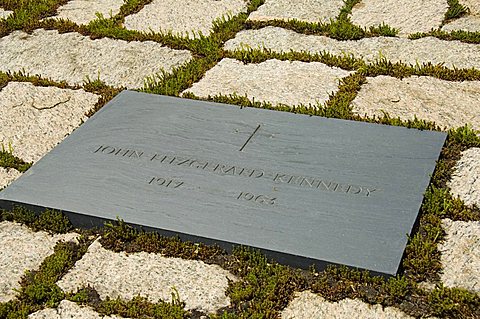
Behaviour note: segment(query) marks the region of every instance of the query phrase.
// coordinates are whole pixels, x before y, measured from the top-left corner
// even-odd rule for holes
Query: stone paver
[[[480,70],[480,46],[476,44],[470,44],[457,41],[445,41],[431,37],[427,37],[415,40],[411,40],[403,38],[383,37],[366,38],[356,41],[340,41],[323,36],[309,35],[300,34],[293,31],[275,27],[267,27],[257,30],[245,30],[238,33],[235,38],[226,42],[224,48],[231,51],[244,48],[261,49],[265,48],[276,52],[305,51],[313,54],[325,51],[335,55],[352,54],[369,62],[373,62],[382,57],[392,62],[402,62],[413,65],[426,63],[439,64],[443,63],[446,67],[469,68],[475,67]]]
[[[7,36],[0,39],[0,71],[24,71],[30,74],[36,74],[59,81],[63,80],[71,84],[82,84],[88,76],[92,81],[99,78],[107,84],[118,87],[137,88],[143,87],[145,77],[158,73],[163,69],[168,72],[174,67],[183,64],[191,59],[191,52],[184,50],[173,50],[151,41],[141,42],[134,41],[130,42],[105,38],[94,40],[76,33],[59,34],[56,30],[37,29],[31,35],[21,31],[16,31]]]
[[[461,0],[460,3],[470,9],[470,13],[462,17],[454,20],[448,23],[442,27],[442,31],[446,31],[463,30],[473,32],[480,32],[480,0]]]
[[[294,19],[314,23],[323,22],[325,23],[330,21],[330,19],[334,19],[339,15],[340,11],[344,4],[343,0],[299,0],[295,1],[285,0],[267,0],[258,9],[250,14],[248,19],[255,21],[282,20],[290,20]]]
[[[187,309],[195,309],[208,312],[213,312],[217,309],[229,305],[229,298],[224,294],[228,284],[227,277],[235,281],[235,276],[215,265],[208,265],[200,261],[190,261],[178,258],[168,258],[152,253],[117,253],[104,249],[99,242],[95,241],[81,260],[77,262],[73,269],[62,278],[57,284],[65,291],[72,292],[83,286],[89,285],[95,288],[103,300],[107,297],[114,298],[120,297],[127,300],[139,295],[146,297],[153,302],[158,302],[158,300],[171,301],[171,293],[176,289],[179,294],[180,300],[185,301]]]
[[[15,298],[16,292],[13,290],[20,288],[19,281],[24,274],[26,270],[34,270],[38,268],[45,258],[53,253],[53,248],[59,240],[68,241],[72,240],[78,236],[77,234],[54,235],[54,236],[42,231],[38,232],[34,232],[28,228],[17,223],[7,222],[0,222],[0,297],[0,303],[8,301]]]
[[[305,318],[314,319],[349,319],[353,318],[366,319],[402,319],[413,318],[395,308],[389,307],[383,309],[381,305],[370,305],[359,300],[348,299],[344,299],[338,302],[328,302],[323,298],[309,291],[305,291],[300,293],[296,293],[296,297],[290,303],[282,312],[281,319],[301,319]]]
[[[354,6],[352,10],[351,19],[353,23],[364,27],[377,26],[384,23],[399,30],[399,35],[406,35],[418,32],[427,32],[433,29],[440,27],[445,13],[448,9],[448,5],[447,0],[405,0],[401,1],[391,0],[363,0]]]
[[[13,11],[5,10],[2,8],[0,8],[0,19],[4,19],[8,18],[9,15],[13,13]]]
[[[191,39],[193,36],[192,29],[197,36],[200,32],[204,35],[208,36],[211,32],[214,20],[224,17],[233,16],[243,11],[246,11],[246,2],[243,0],[176,0],[153,0],[153,2],[145,6],[140,12],[126,17],[124,25],[127,29],[149,32],[166,32],[170,31],[175,34],[188,35]]]
[[[205,97],[217,95],[227,95],[235,93],[240,96],[246,96],[251,99],[253,98],[257,101],[267,101],[273,104],[284,104],[292,106],[300,104],[316,106],[317,104],[326,102],[331,94],[338,90],[339,80],[352,73],[338,68],[332,68],[317,62],[312,63],[283,61],[273,59],[257,64],[244,64],[239,61],[231,59],[223,59],[213,68],[207,72],[203,79],[184,92],[190,92],[200,97]]]
[[[13,146],[13,154],[28,162],[38,160],[60,142],[86,119],[85,113],[93,108],[100,96],[80,90],[61,89],[54,87],[37,87],[27,82],[10,82],[0,92],[0,144]]]
[[[474,222],[452,221],[448,219],[443,219],[442,223],[446,233],[446,237],[443,243],[439,244],[438,249],[441,254],[441,261],[443,268],[441,275],[441,279],[446,287],[458,287],[463,288],[480,293],[480,222]]]
[[[420,119],[433,121],[441,127],[453,128],[462,126],[468,123],[475,129],[480,129],[480,87],[480,81],[451,82],[429,77],[421,77],[413,76],[402,80],[387,76],[378,76],[374,78],[368,77],[367,83],[363,85],[352,103],[353,107],[353,112],[362,116],[382,116],[384,111],[393,117],[399,117],[403,120],[413,119],[415,115]]]
[[[470,148],[462,153],[461,159],[457,162],[453,172],[449,186],[451,188],[451,192],[454,196],[458,197],[464,201],[466,205],[475,205],[480,208],[480,148]]]
[[[0,167],[0,191],[7,186],[21,175],[21,173],[14,169],[10,168],[6,168]]]
[[[128,319],[128,318],[112,315],[114,316],[103,316],[99,314],[90,308],[84,306],[80,306],[73,302],[66,300],[62,300],[57,308],[47,308],[36,312],[28,316],[29,319],[122,319],[120,318]]]
[[[96,14],[97,12],[103,15],[103,17],[108,18],[117,14],[120,12],[120,8],[124,2],[123,0],[73,0],[60,7],[57,11],[58,11],[58,15],[51,17],[57,19],[67,19],[72,21],[78,24],[87,24],[91,21],[97,18]]]

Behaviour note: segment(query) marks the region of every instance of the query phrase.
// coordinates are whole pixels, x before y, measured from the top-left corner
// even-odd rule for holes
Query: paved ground
[[[294,2],[285,0],[248,1],[240,0],[143,0],[129,1],[113,0],[25,1],[33,4],[48,3],[52,9],[30,17],[34,23],[29,24],[19,18],[26,5],[0,0],[0,23],[7,25],[0,37],[0,141],[6,152],[26,162],[36,162],[122,88],[143,90],[150,92],[208,99],[237,95],[226,102],[235,103],[241,96],[252,102],[267,102],[273,107],[309,106],[318,109],[344,105],[347,111],[332,116],[361,120],[380,120],[389,125],[434,122],[443,130],[463,128],[467,123],[474,131],[480,128],[480,0],[460,0],[468,9],[465,14],[447,19],[446,12],[452,4],[446,0],[406,1],[363,0],[359,1],[304,0]],[[405,318],[426,316],[461,317],[462,311],[472,318],[480,314],[477,310],[463,310],[480,304],[480,142],[463,143],[460,150],[451,146],[446,153],[461,152],[449,162],[452,169],[438,192],[445,191],[444,200],[432,203],[430,208],[442,222],[433,242],[432,258],[439,261],[440,268],[420,276],[406,275],[411,285],[419,286],[423,292],[402,297],[404,301],[381,301],[353,291],[330,298],[314,285],[304,291],[293,289],[285,304],[272,302],[261,311],[264,318],[351,318]],[[138,252],[113,251],[92,235],[82,255],[53,282],[66,300],[54,302],[40,301],[20,316],[32,318],[116,318],[115,313],[138,318],[134,312],[109,312],[69,298],[69,294],[87,286],[94,289],[100,299],[117,298],[129,301],[141,294],[151,304],[181,300],[187,316],[214,316],[215,312],[239,306],[235,300],[258,300],[260,291],[251,291],[242,297],[232,294],[228,287],[251,278],[222,264],[167,256],[149,250]],[[0,220],[0,318],[7,317],[13,308],[2,314],[4,303],[26,300],[21,280],[26,270],[38,270],[62,240],[82,243],[75,231],[61,235],[30,228],[17,222]],[[22,174],[19,168],[0,161],[0,190]],[[322,28],[317,22],[333,25],[340,20],[353,22],[363,33],[355,35],[351,28]],[[437,309],[413,310],[407,304],[433,304],[437,300],[453,300]],[[368,30],[383,25],[398,29],[397,36],[389,37]],[[327,282],[332,291],[341,286],[342,278]],[[458,309],[457,294],[466,294],[462,301],[467,308]],[[240,304],[252,311],[256,304],[251,301]],[[423,268],[422,262],[412,262],[409,269]],[[355,3],[354,7],[341,14],[341,9]],[[156,317],[177,318],[172,313]],[[466,36],[457,30],[471,31]]]

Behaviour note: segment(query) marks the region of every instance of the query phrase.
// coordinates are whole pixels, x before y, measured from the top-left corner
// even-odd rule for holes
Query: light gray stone
[[[354,6],[352,10],[351,19],[353,23],[364,27],[377,26],[384,23],[399,30],[399,35],[406,35],[418,32],[427,32],[433,29],[440,27],[445,13],[448,9],[448,5],[447,0],[422,0],[424,1],[410,0],[397,1],[395,0],[364,0]]]
[[[453,195],[463,200],[468,205],[475,205],[480,208],[480,148],[471,148],[461,153],[462,157],[457,163],[454,169],[449,186]]]
[[[100,96],[80,90],[61,89],[54,87],[39,87],[27,82],[10,82],[0,92],[0,144],[13,147],[13,154],[28,162],[38,160],[88,118],[84,114],[92,109]]]
[[[340,319],[351,319],[352,317],[362,319],[403,319],[412,318],[396,308],[391,307],[387,307],[383,309],[381,305],[370,305],[359,300],[355,299],[344,299],[338,302],[328,302],[324,298],[309,291],[305,291],[300,293],[296,293],[295,299],[292,300],[286,308],[281,312],[281,319],[304,319],[302,318],[317,319],[331,318]]]
[[[58,19],[67,19],[72,21],[78,24],[87,24],[91,21],[97,19],[96,13],[102,14],[105,18],[109,18],[119,13],[120,9],[124,2],[123,0],[74,0],[68,2],[62,6],[58,9],[58,15],[51,18]]]
[[[242,0],[224,0],[220,1],[216,0],[155,0],[144,7],[140,12],[126,17],[124,25],[127,29],[149,32],[166,32],[170,31],[175,34],[178,34],[192,38],[200,33],[207,36],[211,33],[214,20],[235,15],[246,10],[246,1]]]
[[[34,232],[28,228],[17,223],[7,222],[0,222],[0,297],[0,303],[14,299],[16,294],[15,290],[20,288],[19,281],[24,274],[26,270],[34,270],[38,268],[45,258],[53,253],[53,249],[58,241],[67,241],[74,240],[78,235],[73,233],[62,235],[50,235],[44,231]]]
[[[173,50],[151,41],[139,42],[134,41],[130,42],[105,38],[93,40],[77,33],[70,33],[60,34],[55,30],[36,29],[31,35],[21,31],[16,31],[7,36],[0,39],[0,71],[9,72],[24,70],[27,74],[36,74],[59,81],[63,80],[71,84],[83,84],[87,77],[93,80],[99,78],[107,84],[118,87],[139,88],[143,86],[145,77],[158,73],[163,69],[168,72],[174,67],[179,66],[191,59],[191,52],[184,50]]]
[[[292,106],[302,104],[315,106],[326,102],[331,94],[338,90],[339,80],[353,73],[337,68],[332,68],[318,62],[307,63],[296,61],[281,61],[273,59],[257,64],[246,64],[233,59],[222,59],[215,67],[208,71],[202,79],[184,92],[189,92],[201,97],[207,97],[221,94],[226,95],[235,93],[259,101],[268,101],[275,105],[284,104]]]
[[[5,10],[2,8],[0,8],[0,19],[5,19],[13,13],[13,11]]]
[[[352,103],[353,107],[353,112],[362,116],[382,116],[384,111],[393,117],[399,117],[403,120],[413,119],[415,115],[420,119],[433,121],[441,127],[454,128],[469,124],[476,129],[480,129],[480,85],[480,81],[451,82],[430,77],[421,77],[413,76],[402,80],[387,76],[378,76],[373,78],[367,77],[367,83],[363,85]]]
[[[446,41],[431,37],[427,37],[415,40],[411,40],[403,38],[383,37],[364,38],[357,41],[340,41],[322,36],[300,34],[293,31],[275,27],[267,27],[257,30],[245,30],[238,33],[235,38],[226,42],[224,49],[231,51],[249,48],[260,49],[266,48],[275,52],[305,51],[313,54],[325,51],[335,55],[352,55],[371,63],[383,57],[392,62],[402,62],[413,65],[420,65],[430,62],[434,64],[443,64],[448,67],[467,68],[480,68],[480,46],[476,44],[470,44],[457,41]]]
[[[99,242],[95,240],[81,260],[77,262],[73,269],[62,278],[57,284],[65,291],[72,292],[83,286],[89,285],[95,288],[103,300],[107,297],[114,298],[120,297],[126,301],[138,295],[146,297],[153,302],[158,302],[159,299],[170,302],[172,297],[171,293],[177,290],[181,301],[186,302],[186,308],[209,312],[213,312],[217,309],[229,305],[229,298],[224,294],[228,284],[228,279],[235,280],[235,276],[215,265],[208,265],[200,261],[191,261],[178,258],[167,258],[157,254],[143,252],[127,254],[123,252],[117,253],[104,249]]]
[[[447,24],[442,27],[442,30],[448,32],[460,30],[472,32],[476,32],[480,31],[480,15],[475,16],[473,15],[467,15],[469,16],[462,17],[451,22]]]
[[[13,181],[21,175],[21,173],[15,169],[7,168],[0,167],[0,190],[7,186]]]
[[[442,223],[446,233],[445,240],[437,246],[441,254],[441,261],[443,268],[441,275],[441,279],[445,286],[450,287],[458,287],[480,293],[480,222],[473,222],[453,221],[449,219],[443,219]]]
[[[120,318],[128,319],[128,318],[117,316],[116,315],[110,316],[103,316],[99,314],[89,307],[77,305],[76,303],[66,300],[62,300],[57,308],[46,308],[31,314],[27,317],[30,319],[122,319]]]
[[[313,23],[324,22],[328,22],[332,19],[334,19],[339,15],[340,11],[344,4],[343,0],[299,0],[295,1],[285,0],[267,0],[258,9],[250,14],[248,19],[254,21],[283,20],[290,20],[294,19]]]

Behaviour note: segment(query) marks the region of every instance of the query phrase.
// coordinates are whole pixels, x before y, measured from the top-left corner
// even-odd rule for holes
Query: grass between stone
[[[139,232],[121,221],[106,224],[104,228],[93,230],[77,230],[83,234],[80,244],[61,243],[56,246],[55,253],[46,259],[38,271],[27,273],[22,280],[18,299],[0,305],[0,318],[26,318],[28,314],[43,308],[56,305],[65,298],[81,304],[86,304],[103,314],[115,314],[137,318],[147,315],[157,318],[183,318],[205,315],[184,311],[180,296],[172,296],[172,302],[153,304],[139,296],[131,301],[113,300],[100,300],[94,288],[86,287],[73,294],[64,294],[55,283],[82,257],[91,241],[89,235],[102,236],[102,246],[113,251],[139,252],[143,251],[218,264],[238,276],[241,281],[231,282],[227,292],[232,302],[232,306],[221,310],[210,318],[275,318],[293,297],[295,291],[310,289],[332,302],[346,298],[358,298],[369,303],[396,307],[413,316],[433,315],[448,318],[480,317],[480,296],[465,290],[445,288],[439,280],[440,258],[437,245],[444,235],[441,225],[441,218],[469,221],[480,221],[480,209],[466,207],[461,200],[452,198],[446,184],[462,151],[471,147],[480,147],[480,138],[468,126],[451,130],[422,205],[418,232],[409,239],[403,263],[404,274],[387,280],[344,267],[330,267],[323,271],[293,269],[267,260],[261,253],[239,246],[230,255],[216,247],[183,242],[176,238],[166,238],[154,233]],[[200,78],[223,57],[231,57],[249,63],[258,63],[270,58],[284,60],[317,61],[357,72],[343,79],[336,94],[332,94],[326,103],[315,108],[301,105],[294,108],[287,106],[275,107],[269,103],[262,103],[239,96],[213,96],[210,100],[248,107],[260,107],[313,115],[365,121],[423,129],[440,129],[433,123],[419,120],[403,121],[385,115],[381,118],[365,119],[352,114],[351,103],[367,76],[388,75],[401,78],[413,75],[430,76],[452,81],[480,80],[479,70],[454,70],[438,65],[409,66],[381,59],[370,66],[352,56],[335,56],[325,53],[314,55],[302,52],[293,52],[282,54],[258,50],[224,52],[221,45],[242,29],[262,27],[262,23],[246,22],[248,14],[263,4],[263,0],[252,0],[246,13],[216,21],[212,35],[189,40],[169,33],[143,33],[124,29],[121,24],[125,16],[139,10],[152,0],[127,0],[116,16],[109,18],[99,17],[86,26],[80,26],[68,21],[38,20],[53,13],[63,0],[18,1],[0,0],[0,6],[15,11],[14,17],[0,22],[0,37],[16,29],[30,30],[37,27],[54,28],[62,32],[76,31],[93,38],[108,37],[130,41],[155,41],[173,48],[190,50],[194,55],[193,60],[169,73],[162,73],[146,81],[145,92],[178,96],[185,89]],[[352,25],[347,15],[359,0],[348,0],[336,20],[326,24],[274,21],[267,25],[278,25],[304,33],[322,34],[343,40],[382,35],[394,36],[397,32],[389,27],[366,30]],[[22,208],[16,208],[11,211],[1,211],[0,220],[20,221],[35,230],[63,233],[73,228],[59,212],[47,211],[39,216]],[[104,85],[100,80],[88,81],[80,88],[18,73],[8,74],[0,73],[0,89],[10,81],[28,81],[37,85],[81,89],[103,96],[89,115],[90,116],[121,90]],[[16,168],[28,164],[12,156],[10,151],[0,153],[0,166]],[[430,291],[420,288],[419,283],[425,280],[431,280],[437,286]],[[467,42],[473,38],[470,33],[463,41]]]

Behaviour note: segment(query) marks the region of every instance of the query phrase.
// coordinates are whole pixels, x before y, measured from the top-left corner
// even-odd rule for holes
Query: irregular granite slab
[[[208,37],[212,31],[214,21],[222,18],[227,19],[238,14],[243,11],[246,11],[246,1],[242,0],[154,0],[148,4],[138,13],[130,15],[125,18],[124,26],[128,29],[149,32],[153,31],[166,33],[170,31],[175,34],[191,38],[198,37],[199,32]]]
[[[416,222],[423,195],[446,137],[446,133],[426,131],[249,108],[125,91],[116,97],[0,194],[0,207],[10,207],[15,203],[21,203],[38,211],[47,206],[66,212],[73,224],[83,227],[101,225],[105,219],[113,220],[119,217],[129,223],[185,239],[214,243],[229,250],[234,245],[244,245],[258,248],[277,261],[299,267],[308,267],[313,263],[321,270],[328,264],[342,264],[372,271],[375,275],[397,275],[407,240]]]
[[[344,4],[344,0],[299,0],[295,1],[285,0],[267,0],[258,9],[250,14],[248,19],[254,21],[285,20],[292,20],[292,19],[314,23],[322,22],[326,23],[335,18],[339,15],[340,11]]]
[[[83,84],[88,79],[92,81],[98,78],[107,84],[116,87],[139,88],[143,87],[145,78],[160,73],[162,69],[167,72],[189,61],[192,57],[190,52],[186,50],[174,50],[152,41],[139,42],[134,40],[130,42],[105,38],[93,40],[78,33],[68,33],[60,34],[55,30],[36,29],[31,35],[21,31],[14,31],[9,35],[0,39],[0,71],[8,72],[23,71],[28,74],[37,75],[59,81],[65,81],[70,84]]]
[[[355,41],[341,41],[323,36],[301,34],[290,30],[276,27],[267,27],[257,30],[244,30],[237,33],[235,37],[225,43],[224,49],[231,51],[249,48],[258,49],[266,49],[281,53],[287,53],[291,51],[314,53],[327,52],[334,55],[352,55],[367,62],[372,63],[379,59],[384,58],[392,63],[401,62],[415,66],[429,63],[436,64],[442,64],[450,68],[480,68],[480,46],[476,44],[463,43],[459,41],[447,41],[432,37],[427,37],[414,40],[392,37],[379,37],[365,38]]]

